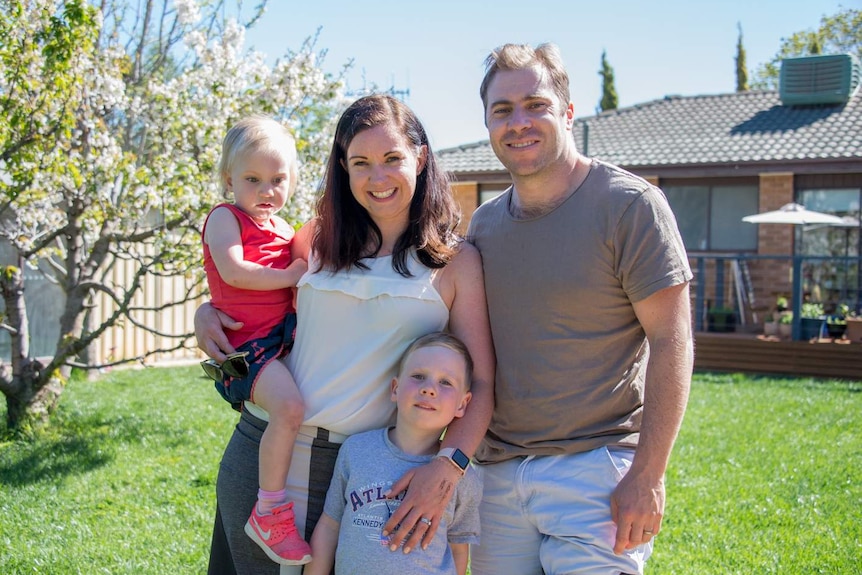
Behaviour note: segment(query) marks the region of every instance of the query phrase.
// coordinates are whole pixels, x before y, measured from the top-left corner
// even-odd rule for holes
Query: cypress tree
[[[598,74],[602,77],[602,97],[600,103],[600,107],[601,111],[613,110],[618,107],[618,98],[614,83],[614,73],[613,69],[608,62],[606,56],[606,51],[603,50],[601,62],[601,69]]]
[[[743,43],[743,37],[741,25],[738,22],[738,28],[739,32],[737,45],[736,66],[736,79],[737,77],[736,88],[736,92],[744,92],[749,90],[748,81],[748,74],[746,64],[746,55]]]
[[[819,55],[822,53],[822,49],[819,36],[817,33],[812,33],[808,47],[809,55]]]

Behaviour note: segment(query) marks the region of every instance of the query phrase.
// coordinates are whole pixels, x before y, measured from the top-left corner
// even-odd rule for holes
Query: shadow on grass
[[[112,454],[103,450],[99,442],[90,437],[70,437],[53,440],[38,440],[34,442],[17,442],[6,447],[8,454],[0,454],[0,485],[12,487],[20,487],[40,482],[49,481],[72,475],[77,475],[108,464],[114,458]]]
[[[84,473],[103,466],[114,460],[114,451],[124,445],[140,442],[143,436],[151,434],[149,429],[144,429],[143,421],[140,417],[117,416],[106,418],[96,414],[83,418],[78,415],[56,413],[49,428],[38,433],[35,438],[7,443],[0,451],[0,485],[18,487]]]

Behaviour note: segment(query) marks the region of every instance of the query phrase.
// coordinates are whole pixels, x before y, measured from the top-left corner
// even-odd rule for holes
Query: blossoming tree
[[[313,36],[269,65],[263,54],[244,49],[245,35],[265,8],[265,2],[241,22],[241,2],[231,11],[220,2],[138,2],[134,12],[121,0],[104,1],[97,7],[83,0],[0,0],[0,207],[0,241],[10,247],[14,262],[1,270],[0,283],[5,309],[0,327],[10,335],[11,359],[0,363],[0,390],[6,397],[8,429],[19,430],[51,412],[72,367],[104,368],[87,359],[87,347],[111,326],[121,322],[156,332],[144,319],[147,314],[184,304],[201,293],[200,226],[209,207],[219,200],[215,173],[222,136],[231,123],[252,112],[269,114],[288,124],[296,136],[301,164],[300,185],[287,217],[296,222],[309,218],[332,134],[334,120],[343,105],[340,76],[323,72]],[[48,360],[30,357],[24,269],[28,268],[58,285],[65,297],[56,349]],[[140,304],[136,298],[146,276],[184,276],[185,294],[157,308]],[[190,333],[159,333],[170,345],[147,351],[147,355],[191,346]],[[119,285],[109,280],[110,269],[134,261],[132,280]],[[113,302],[110,313],[93,322],[88,314],[98,296]],[[143,359],[118,357],[117,362]]]

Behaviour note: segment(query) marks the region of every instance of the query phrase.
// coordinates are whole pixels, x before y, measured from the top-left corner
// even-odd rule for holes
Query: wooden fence
[[[107,329],[96,342],[93,356],[102,362],[141,357],[149,351],[174,347],[184,339],[172,336],[193,332],[194,311],[205,298],[200,298],[175,306],[168,305],[184,298],[191,281],[183,276],[169,277],[158,277],[149,275],[144,278],[141,289],[133,298],[131,306],[152,309],[169,306],[158,310],[135,313],[131,316],[136,322],[149,327],[158,333],[151,333],[133,324],[124,318],[116,325]],[[201,355],[195,347],[194,337],[186,342],[187,348],[167,353],[159,353],[146,359],[147,365],[198,359]],[[135,273],[135,262],[118,262],[112,270],[109,282],[116,285],[130,285]],[[99,325],[116,309],[114,303],[106,295],[100,295],[93,311],[93,325]]]
[[[169,336],[192,332],[194,311],[203,298],[177,306],[168,307],[157,312],[151,311],[133,314],[135,321],[154,329],[159,334],[153,334],[124,319],[106,330],[98,339],[92,349],[93,361],[99,364],[124,359],[143,357],[149,351],[174,347],[183,339]],[[59,336],[59,320],[65,304],[65,297],[61,289],[44,278],[34,269],[25,271],[25,293],[30,333],[30,356],[53,356]],[[133,300],[132,307],[158,308],[182,299],[192,281],[182,276],[169,278],[148,276],[143,280],[142,288]],[[146,359],[145,364],[152,365],[173,362],[192,361],[201,357],[193,338],[187,341],[187,348],[167,353],[160,353]],[[109,284],[130,285],[134,273],[134,262],[118,262],[109,279]],[[92,311],[92,325],[98,325],[116,309],[112,299],[100,294]],[[0,358],[7,361],[10,356],[10,340],[7,332],[0,332]]]

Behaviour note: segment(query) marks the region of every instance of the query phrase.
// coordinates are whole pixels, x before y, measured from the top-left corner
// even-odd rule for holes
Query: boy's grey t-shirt
[[[419,456],[406,454],[393,444],[388,436],[388,429],[378,429],[354,435],[347,439],[340,449],[332,481],[326,499],[324,512],[341,524],[335,563],[335,575],[362,574],[451,574],[456,572],[449,543],[479,543],[479,525],[478,508],[482,493],[481,481],[476,470],[471,467],[458,484],[431,545],[425,551],[418,547],[406,555],[399,551],[391,552],[388,547],[388,540],[382,537],[383,526],[400,504],[400,499],[387,500],[383,494],[408,470],[429,462],[433,456]]]

